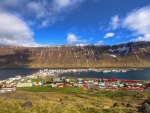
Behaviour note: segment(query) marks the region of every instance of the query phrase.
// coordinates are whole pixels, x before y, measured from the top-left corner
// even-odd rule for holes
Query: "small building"
[[[66,82],[70,82],[70,79],[68,78],[65,79]]]
[[[17,85],[17,87],[32,87],[33,85],[33,83],[29,82],[19,82]]]
[[[16,76],[13,78],[9,78],[9,82],[10,81],[20,80],[21,78],[21,76],[19,75],[17,76]]]
[[[49,84],[50,87],[57,87],[57,84],[53,83]]]
[[[37,79],[38,77],[34,75],[28,75],[30,76],[26,76],[26,78],[33,79]]]
[[[14,87],[8,86],[3,87],[0,91],[0,93],[10,92],[15,91],[16,91],[16,88]]]
[[[106,86],[105,82],[100,82],[99,85],[100,90],[101,89],[105,89],[106,87]]]
[[[78,82],[83,82],[83,79],[82,78],[78,78]]]
[[[62,82],[62,79],[60,78],[53,78],[53,82]]]
[[[58,84],[57,87],[61,88],[65,86],[64,84]]]

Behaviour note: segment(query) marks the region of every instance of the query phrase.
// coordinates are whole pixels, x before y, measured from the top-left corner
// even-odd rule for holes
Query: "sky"
[[[47,46],[72,44],[81,45],[93,44],[98,45],[112,45],[134,41],[150,41],[150,0],[0,0],[0,46]]]

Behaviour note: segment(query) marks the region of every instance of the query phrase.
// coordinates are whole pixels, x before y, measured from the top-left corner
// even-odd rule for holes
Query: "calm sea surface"
[[[64,74],[61,76],[71,77],[86,78],[114,78],[125,79],[129,79],[134,80],[132,79],[141,80],[150,80],[150,68],[148,69],[147,67],[146,69],[133,71],[129,71],[124,73],[120,72],[122,73],[111,72],[111,73],[93,72],[89,72],[73,73]],[[17,75],[25,76],[36,72],[40,70],[38,69],[0,69],[0,80],[6,79],[10,77],[13,77]]]
[[[0,69],[0,80],[3,80],[8,78],[17,76],[18,75],[25,76],[36,72],[40,69]]]
[[[139,80],[150,80],[150,68],[148,69],[139,70],[133,71],[129,71],[124,73],[122,72],[119,73],[115,72],[108,73],[96,72],[88,72],[76,73],[72,73],[61,75],[63,76],[70,77],[85,78],[113,78],[124,79]]]

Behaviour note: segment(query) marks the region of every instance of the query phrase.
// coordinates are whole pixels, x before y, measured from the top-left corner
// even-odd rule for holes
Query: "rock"
[[[127,103],[123,102],[120,104],[123,106],[127,106]]]
[[[133,107],[133,105],[129,103],[128,104],[127,102],[126,107]]]
[[[140,107],[139,106],[139,111],[143,113],[150,113],[150,104],[146,103],[142,103],[144,104]]]
[[[113,109],[114,107],[118,107],[122,105],[119,103],[114,103],[113,105]]]
[[[31,101],[27,101],[23,103],[22,102],[21,106],[26,108],[33,107],[33,105]]]
[[[113,107],[122,107],[120,106],[129,107],[133,107],[133,105],[129,103],[124,102],[118,103],[120,102],[116,103],[115,104],[114,102]]]

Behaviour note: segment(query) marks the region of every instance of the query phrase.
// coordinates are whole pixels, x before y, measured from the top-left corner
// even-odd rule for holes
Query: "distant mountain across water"
[[[11,47],[6,46],[0,47],[0,68],[81,68],[86,67],[84,68],[95,67],[150,67],[150,42],[146,41],[141,41],[139,42],[131,42],[129,43],[110,46],[90,45],[75,45],[54,46],[44,47]]]

